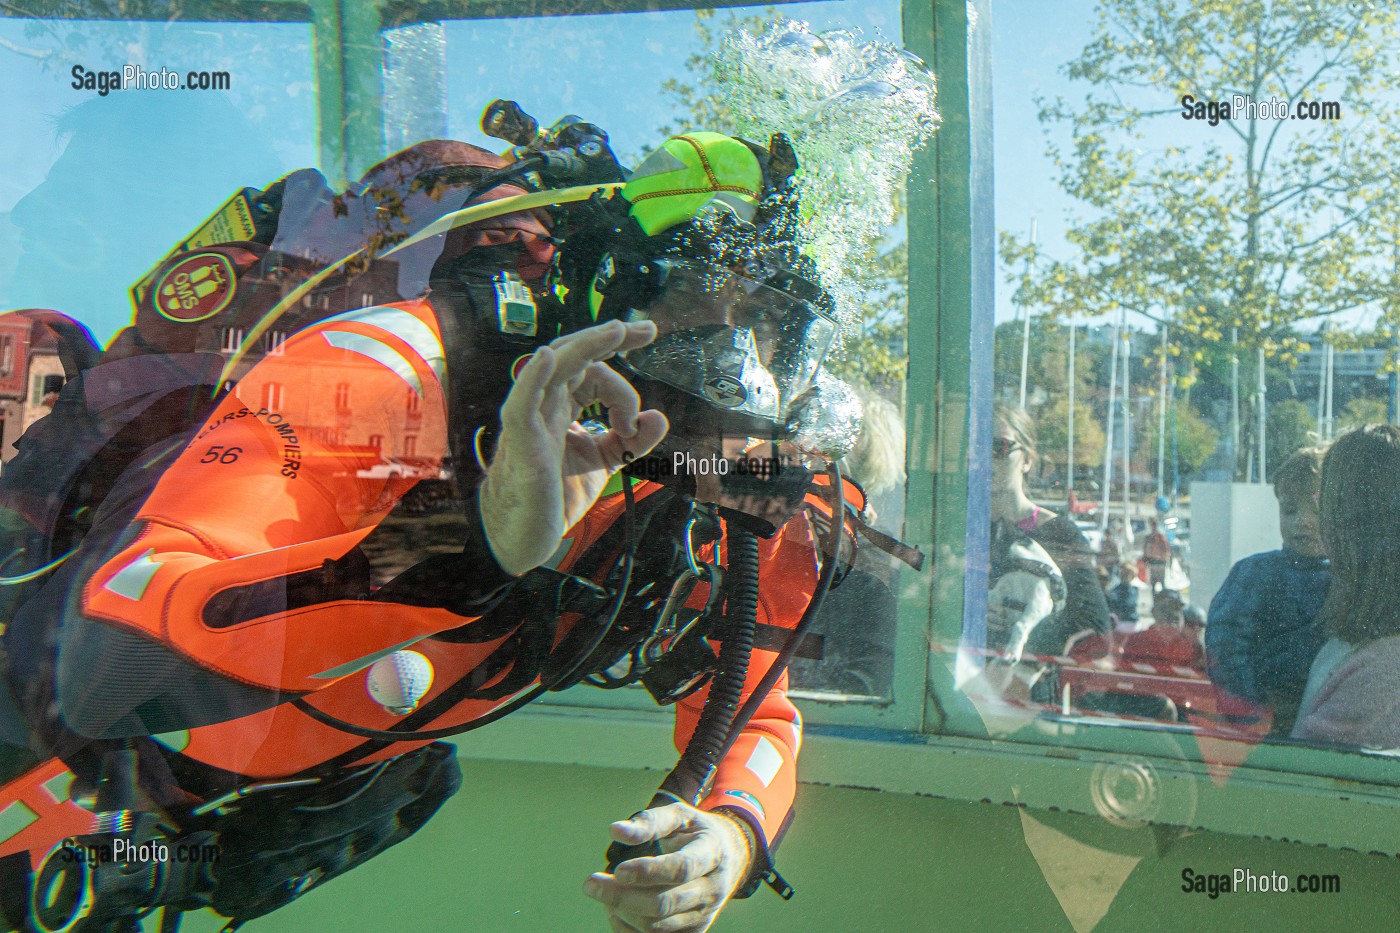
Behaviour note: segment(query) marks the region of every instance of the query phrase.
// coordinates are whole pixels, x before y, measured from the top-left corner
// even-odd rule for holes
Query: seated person
[[[830,592],[789,669],[795,688],[864,696],[888,696],[892,693],[897,602],[898,561],[870,542],[858,548],[852,570]],[[868,494],[864,520],[895,536],[900,532],[903,519],[905,440],[903,418],[899,408],[873,389],[857,389],[863,414],[859,437],[842,470]]]
[[[1325,639],[1320,612],[1327,596],[1331,575],[1319,528],[1318,495],[1324,449],[1311,447],[1294,453],[1273,475],[1283,548],[1250,556],[1235,565],[1210,604],[1205,638],[1209,677],[1229,695],[1274,711],[1274,731],[1286,735],[1293,727],[1310,667]]]
[[[1028,539],[1042,550],[1056,577],[1062,578],[1064,590],[1063,606],[1052,618],[1039,620],[1030,633],[1025,649],[1033,654],[1057,655],[1071,636],[1087,628],[1106,634],[1111,627],[1109,612],[1094,566],[1094,555],[1086,538],[1068,515],[1060,515],[1030,500],[1025,486],[1037,460],[1036,426],[1024,409],[998,404],[994,411],[991,514],[994,540],[1003,535]]]
[[[1148,629],[1130,635],[1123,641],[1122,654],[1124,660],[1202,669],[1204,668],[1204,654],[1201,644],[1184,622],[1184,602],[1177,590],[1163,589],[1156,592],[1152,609],[1153,623]]]
[[[1039,658],[1059,655],[1070,637],[1085,629],[1107,634],[1112,625],[1088,541],[1068,515],[1060,515],[1030,500],[1025,485],[1036,464],[1037,448],[1034,422],[1022,408],[999,404],[994,408],[991,493],[991,540],[988,611],[985,632],[970,639],[973,647],[987,652],[986,678],[995,692],[1015,701],[1052,702],[1059,691],[1052,664]]]
[[[1183,609],[1183,616],[1187,629],[1204,649],[1204,637],[1207,620],[1205,610],[1198,605],[1189,602]]]
[[[1200,669],[1203,665],[1203,653],[1200,643],[1185,622],[1183,613],[1184,603],[1176,590],[1162,589],[1154,597],[1152,613],[1154,622],[1148,629],[1130,634],[1122,641],[1119,651],[1122,664],[1130,671],[1133,662],[1149,664],[1158,667],[1167,665]],[[1116,692],[1084,694],[1079,705],[1085,709],[1166,721],[1177,721],[1178,707],[1168,696],[1157,694]]]
[[[1106,597],[1109,610],[1117,619],[1119,623],[1137,623],[1139,619],[1139,590],[1137,584],[1137,571],[1135,565],[1130,562],[1123,562],[1118,568],[1119,582],[1108,590]]]
[[[1092,630],[1085,630],[1071,637],[1065,646],[1064,655],[1070,658],[1077,664],[1083,665],[1105,660],[1115,653],[1114,633],[1101,634]]]
[[[1113,519],[1108,522],[1107,528],[1102,536],[1097,558],[1096,568],[1101,578],[1107,583],[1121,562],[1123,552],[1120,546],[1121,530],[1117,519]]]
[[[991,566],[987,626],[987,649],[998,653],[1008,662],[1019,662],[1027,653],[1053,653],[1057,650],[1038,652],[1028,646],[1043,627],[1054,625],[1065,605],[1066,588],[1064,579],[1053,560],[1041,545],[1012,526],[1000,524],[995,528],[991,546]]]

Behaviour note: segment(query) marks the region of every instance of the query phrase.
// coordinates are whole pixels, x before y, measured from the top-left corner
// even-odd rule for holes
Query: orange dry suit
[[[405,720],[371,698],[366,670],[377,659],[407,646],[429,659],[436,675],[413,720],[414,728],[435,729],[476,721],[540,680],[540,659],[566,640],[581,616],[564,612],[556,630],[537,627],[549,604],[502,623],[492,612],[523,585],[496,565],[481,527],[473,489],[464,490],[466,520],[435,546],[432,517],[409,529],[425,495],[446,485],[441,478],[452,450],[458,475],[479,476],[483,439],[496,425],[454,424],[451,398],[472,398],[474,416],[495,418],[522,353],[464,358],[453,368],[440,315],[427,299],[349,311],[295,334],[239,381],[139,502],[126,501],[118,483],[81,548],[44,590],[62,601],[53,703],[67,731],[87,739],[153,735],[188,729],[188,742],[164,753],[183,787],[201,797],[242,783],[391,758],[426,742],[367,740],[327,724],[289,700],[346,723],[384,731]],[[802,719],[787,697],[785,673],[723,758],[702,808],[729,807],[747,816],[762,843],[779,838],[791,815]],[[758,640],[748,669],[744,700],[760,681],[816,590],[816,545],[808,517],[801,513],[760,544]],[[567,536],[557,569],[601,576],[609,556],[597,554],[624,510],[622,494],[603,496]],[[707,696],[706,687],[677,703],[675,744],[685,747]],[[657,484],[642,483],[636,508],[674,509],[682,498]],[[642,538],[640,555],[658,547],[658,539]],[[704,606],[703,585],[687,605]],[[464,431],[462,445],[449,443],[452,430]],[[709,561],[717,542],[700,551]]]

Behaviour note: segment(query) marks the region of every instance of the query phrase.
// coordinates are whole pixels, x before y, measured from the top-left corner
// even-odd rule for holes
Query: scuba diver
[[[32,747],[62,761],[95,798],[96,829],[62,845],[157,844],[220,852],[215,864],[176,860],[117,875],[109,863],[24,853],[0,866],[33,892],[21,922],[41,931],[139,929],[139,918],[163,906],[162,930],[176,928],[180,911],[212,906],[237,929],[412,835],[460,786],[454,748],[438,740],[494,722],[552,689],[643,685],[658,702],[675,704],[679,762],[646,810],[613,825],[607,867],[585,883],[619,930],[705,930],[729,898],[749,896],[763,882],[790,897],[771,855],[791,819],[802,718],[786,696],[786,663],[853,548],[863,495],[833,467],[860,424],[852,394],[820,368],[837,332],[832,299],[797,246],[796,155],[780,134],[767,146],[703,131],[670,138],[631,172],[619,168],[602,130],[573,117],[543,131],[511,102],[496,102],[482,124],[516,146],[505,158],[450,140],[421,143],[383,161],[347,192],[334,195],[314,169],[235,196],[219,215],[240,237],[197,231],[135,287],[136,322],[101,353],[60,315],[33,313],[58,334],[69,379],[52,414],[35,425],[0,483],[9,541],[22,543],[6,561],[8,688],[0,719],[25,722]],[[449,483],[457,510],[447,546],[435,546],[411,493]],[[380,559],[406,539],[413,554],[386,571]]]

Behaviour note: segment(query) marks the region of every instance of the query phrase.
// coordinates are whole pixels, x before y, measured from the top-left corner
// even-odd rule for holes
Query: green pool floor
[[[1395,859],[1206,833],[1180,835],[1114,828],[1097,819],[848,788],[802,786],[797,821],[780,851],[780,868],[798,893],[786,904],[764,888],[751,900],[732,904],[712,929],[718,933],[848,933],[904,933],[908,931],[1191,931],[1260,928],[1271,930],[1392,929],[1400,914],[1400,866]],[[601,908],[580,893],[584,877],[601,866],[609,822],[627,816],[650,796],[660,773],[589,767],[463,760],[464,787],[417,836],[284,909],[245,927],[247,933],[318,933],[322,931],[600,931],[609,931]],[[1338,874],[1343,885],[1340,894],[1237,894],[1218,897],[1182,892],[1182,870],[1225,874],[1238,867],[1260,872]],[[188,916],[184,929],[196,933],[218,930],[219,920],[208,913]]]

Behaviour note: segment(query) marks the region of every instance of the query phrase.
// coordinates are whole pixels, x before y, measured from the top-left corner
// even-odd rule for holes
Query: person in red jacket
[[[293,334],[238,379],[184,444],[153,456],[161,471],[152,488],[147,470],[123,473],[79,550],[22,612],[17,631],[38,631],[41,613],[59,614],[54,676],[17,687],[27,708],[49,718],[48,741],[60,756],[182,729],[188,738],[140,759],[152,805],[204,815],[218,802],[268,787],[271,801],[291,778],[370,774],[365,787],[442,736],[493,721],[543,692],[584,680],[606,687],[641,681],[660,699],[677,702],[676,746],[689,750],[696,732],[712,744],[690,787],[611,827],[617,844],[661,846],[592,876],[585,885],[621,930],[705,930],[728,899],[780,881],[770,851],[790,821],[802,719],[786,695],[786,674],[764,680],[791,632],[809,611],[826,566],[808,511],[831,517],[830,486],[806,468],[820,457],[812,437],[852,441],[858,414],[819,366],[836,331],[828,299],[793,246],[792,153],[706,132],[669,139],[604,207],[607,224],[578,223],[553,255],[547,221],[497,250],[466,249],[449,234],[431,273],[429,294],[350,310]],[[465,500],[461,538],[445,553],[417,537],[423,559],[389,576],[372,566],[411,492],[451,468]],[[716,732],[710,708],[758,693],[757,707],[741,729]],[[727,659],[746,604],[753,648],[735,674]],[[294,896],[345,868],[299,870]],[[398,469],[365,469],[365,447]],[[458,144],[437,144],[436,163],[450,162]],[[858,510],[858,490],[842,490]]]
[[[1152,608],[1153,624],[1145,630],[1131,634],[1123,642],[1121,652],[1125,659],[1166,666],[1171,665],[1199,671],[1204,669],[1204,648],[1196,629],[1186,624],[1183,601],[1177,590],[1163,589],[1156,593]]]
[[[1156,516],[1148,518],[1149,528],[1143,544],[1142,553],[1147,575],[1147,582],[1154,594],[1165,588],[1165,580],[1171,557],[1171,547],[1165,534],[1160,528]]]

